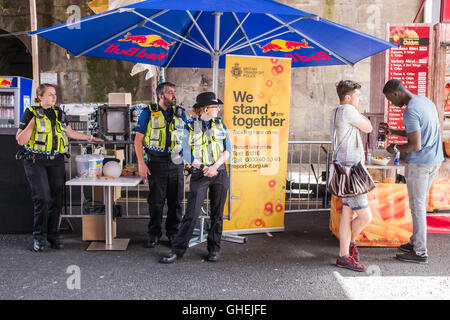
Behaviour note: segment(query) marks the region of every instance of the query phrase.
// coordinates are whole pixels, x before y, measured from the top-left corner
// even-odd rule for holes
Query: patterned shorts
[[[358,196],[346,198],[342,198],[343,205],[346,206],[350,207],[353,210],[357,210],[364,209],[368,207],[369,207],[368,201],[367,194],[363,194]]]

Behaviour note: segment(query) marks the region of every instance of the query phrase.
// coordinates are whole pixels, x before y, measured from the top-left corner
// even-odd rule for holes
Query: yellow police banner
[[[88,1],[88,5],[92,11],[96,14],[128,5],[144,1],[142,0],[93,0],[89,2]]]
[[[288,148],[291,75],[291,60],[278,58],[239,56],[228,55],[226,59],[224,109],[224,121],[227,127],[232,145],[231,199],[231,220],[224,220],[224,231],[239,231],[236,233],[252,233],[284,230],[284,218]],[[229,209],[227,204],[225,211],[225,217]]]

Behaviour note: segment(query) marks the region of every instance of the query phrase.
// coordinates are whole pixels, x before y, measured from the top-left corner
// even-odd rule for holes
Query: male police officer
[[[149,184],[149,197],[148,197],[150,220],[148,227],[149,238],[147,243],[148,247],[153,248],[158,245],[162,235],[161,226],[164,205],[166,200],[168,206],[167,217],[165,226],[166,234],[170,244],[177,232],[182,215],[181,203],[183,199],[184,188],[183,163],[180,153],[185,124],[187,120],[184,109],[176,105],[175,85],[166,81],[158,85],[156,91],[159,103],[151,105],[142,111],[136,128],[135,149],[138,162],[139,175],[143,178],[148,178]],[[144,160],[143,148],[147,154],[147,164]]]

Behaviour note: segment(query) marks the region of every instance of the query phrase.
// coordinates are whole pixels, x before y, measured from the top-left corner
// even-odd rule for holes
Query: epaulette
[[[150,111],[155,112],[159,111],[158,110],[158,105],[156,104],[150,104],[149,107]]]
[[[179,106],[175,106],[175,113],[174,111],[175,116],[180,117],[182,117],[184,112],[185,112],[185,109],[183,107]]]
[[[222,118],[220,117],[216,117],[215,119],[214,117],[214,122],[219,123],[217,124],[222,124],[223,122]]]
[[[43,110],[42,106],[38,105],[33,105],[35,106],[30,106],[29,108],[31,112],[36,113],[39,118],[43,118],[44,116],[44,108]]]

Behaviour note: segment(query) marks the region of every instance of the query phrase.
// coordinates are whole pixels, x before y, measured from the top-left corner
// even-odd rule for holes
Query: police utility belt
[[[70,158],[70,154],[67,153],[54,155],[50,155],[35,153],[28,151],[24,149],[20,149],[16,154],[16,160],[34,160],[32,161],[41,160],[54,160],[63,158],[65,156],[66,158]]]
[[[194,173],[202,173],[205,166],[204,164],[201,164],[200,168],[196,168],[192,166],[186,167],[185,167],[184,171],[184,175],[187,176],[188,176]],[[226,170],[225,166],[223,163],[217,170],[217,171],[222,170]]]

